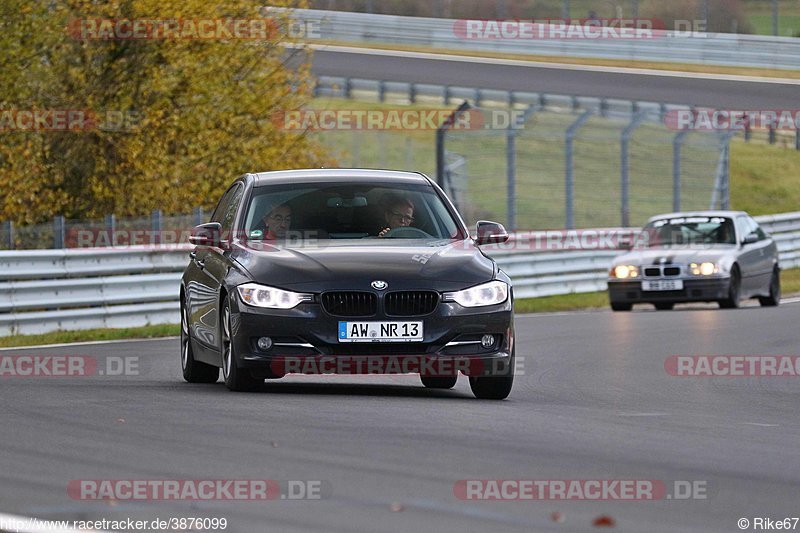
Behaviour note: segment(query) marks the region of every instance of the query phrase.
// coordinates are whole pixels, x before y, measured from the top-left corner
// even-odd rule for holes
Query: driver
[[[414,221],[414,205],[409,199],[397,197],[389,203],[384,215],[385,220],[388,225],[379,232],[378,237],[384,238],[385,234],[394,229],[404,227],[409,227]]]

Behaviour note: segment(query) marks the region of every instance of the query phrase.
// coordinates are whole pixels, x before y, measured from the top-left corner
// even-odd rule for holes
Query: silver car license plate
[[[642,291],[678,291],[683,290],[683,280],[656,280],[648,281],[646,280],[642,282]]]

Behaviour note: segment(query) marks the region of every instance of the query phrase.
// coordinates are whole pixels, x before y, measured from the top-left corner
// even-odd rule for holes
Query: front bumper
[[[721,300],[727,298],[729,293],[730,277],[719,277],[721,278],[697,279],[683,279],[684,290],[676,291],[642,291],[642,280],[625,280],[609,279],[608,284],[609,296],[611,303],[646,303],[669,302],[673,303],[692,302],[709,302]]]
[[[290,310],[265,309],[248,306],[237,297],[231,297],[231,320],[235,358],[239,367],[250,370],[257,377],[279,377],[288,373],[319,374],[387,374],[418,373],[429,376],[451,376],[460,373],[472,376],[493,376],[506,375],[511,371],[514,338],[512,297],[502,304],[480,308],[465,308],[454,302],[440,302],[433,313],[419,317],[397,317],[380,314],[366,318],[341,317],[328,314],[319,303],[303,303]],[[423,342],[340,343],[338,337],[339,321],[423,321]],[[478,342],[485,333],[495,336],[495,345],[485,349]],[[259,337],[271,337],[274,345],[268,350],[259,349],[257,342]]]

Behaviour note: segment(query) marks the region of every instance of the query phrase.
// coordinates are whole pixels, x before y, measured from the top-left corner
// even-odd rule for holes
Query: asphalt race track
[[[603,514],[615,522],[615,532],[739,531],[738,518],[799,516],[800,463],[798,459],[800,383],[797,377],[723,378],[673,377],[663,367],[669,355],[720,354],[799,355],[800,304],[793,302],[774,309],[639,311],[621,314],[604,311],[517,317],[518,352],[523,370],[508,401],[497,402],[474,400],[463,376],[453,391],[424,390],[416,376],[295,376],[267,384],[260,393],[231,393],[222,385],[189,385],[180,376],[177,339],[0,351],[0,356],[59,354],[94,356],[104,369],[106,358],[138,357],[138,376],[0,378],[2,439],[0,458],[0,512],[39,518],[102,519],[193,517],[227,517],[230,532],[276,531],[389,532],[595,531],[592,521]],[[323,481],[323,499],[234,502],[84,501],[67,496],[70,479],[254,479]],[[454,497],[454,482],[465,479],[603,479],[662,480],[670,490],[677,479],[705,485],[706,499],[639,501],[463,501]]]
[[[740,110],[767,109],[795,109],[797,105],[800,79],[789,83],[778,83],[763,81],[705,78],[704,74],[694,74],[687,77],[671,75],[663,72],[659,74],[638,74],[585,70],[578,66],[559,68],[536,65],[522,65],[517,62],[466,62],[455,56],[446,56],[446,60],[388,55],[384,52],[353,49],[347,47],[323,48],[314,50],[312,72],[316,75],[338,76],[471,87],[638,100],[693,105]]]

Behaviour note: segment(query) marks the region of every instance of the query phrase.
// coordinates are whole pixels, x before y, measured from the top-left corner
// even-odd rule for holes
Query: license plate
[[[678,291],[683,290],[683,280],[654,280],[652,281],[642,281],[642,291]]]
[[[410,342],[423,340],[423,322],[396,322],[339,322],[338,342]]]

